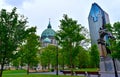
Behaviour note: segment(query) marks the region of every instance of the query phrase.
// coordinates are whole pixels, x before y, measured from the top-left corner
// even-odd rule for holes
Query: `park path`
[[[115,77],[115,74],[113,73],[104,73],[106,72],[100,74],[102,75],[99,77]],[[55,76],[56,72],[56,71],[52,72],[47,72],[35,73],[32,74],[54,74]],[[89,75],[91,76],[87,76],[90,77],[98,77],[98,75]],[[63,73],[59,71],[58,73],[59,75],[63,75]],[[120,72],[118,72],[118,77],[120,77]],[[83,75],[77,75],[80,76],[85,76]]]
[[[102,75],[99,77],[115,77],[115,76],[114,72],[110,73],[103,72],[99,73]],[[52,72],[38,72],[34,73],[36,72],[33,73],[29,73],[32,74],[51,74],[56,75],[56,71]],[[4,74],[7,75],[23,75],[27,73],[18,73],[16,74]],[[89,77],[98,77],[98,75],[89,75],[91,76],[86,76]],[[59,71],[58,73],[59,75],[63,75],[63,73]],[[118,77],[120,77],[120,70],[118,73]],[[77,76],[85,76],[81,74],[79,75]],[[70,74],[69,73],[69,75],[70,75]]]
[[[115,77],[114,73],[101,73],[101,76],[99,77]],[[45,72],[33,73],[29,73],[32,74],[51,74],[56,75],[56,71],[52,72]],[[27,73],[19,73],[17,74],[4,74],[7,75],[19,75],[23,74],[23,75]],[[89,77],[98,77],[98,75],[89,75],[91,76],[86,76]],[[59,75],[63,75],[63,73],[59,71],[58,73]],[[120,71],[118,74],[118,77],[120,77]],[[81,74],[82,75],[77,75],[80,76],[85,76]]]

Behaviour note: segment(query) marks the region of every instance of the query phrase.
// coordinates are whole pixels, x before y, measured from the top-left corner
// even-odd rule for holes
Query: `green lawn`
[[[6,70],[2,73],[5,74],[12,74],[25,73],[26,75],[26,70]],[[83,68],[75,70],[73,71],[98,71],[98,68],[84,68],[82,69]]]
[[[59,76],[55,75],[51,75],[43,74],[45,75],[41,74],[31,74],[27,75],[26,72],[26,70],[7,70],[3,72],[3,77],[85,77],[83,76],[75,76],[65,75],[67,76],[63,75],[57,75]]]
[[[19,75],[15,74],[17,75],[13,74],[15,75],[3,75],[3,77],[85,77],[83,76],[71,76],[65,75],[67,76],[63,75],[57,75],[59,76],[55,75],[46,75],[36,74],[24,75]]]
[[[2,74],[13,74],[22,73],[26,73],[26,70],[6,70],[2,72],[4,73]]]
[[[50,75],[44,74],[46,75],[40,74],[32,74],[26,75],[26,70],[5,70],[3,73],[3,77],[85,77],[83,76],[75,76],[65,75],[67,76],[63,75],[57,75],[59,76],[55,75]],[[77,69],[77,71],[98,71],[98,69],[96,68],[88,68],[84,69]],[[74,71],[76,71],[75,69]]]
[[[98,71],[100,69],[96,68],[82,68],[84,69],[79,69],[77,70],[84,71]]]
[[[82,68],[78,69],[72,69],[75,71],[99,71],[99,69],[97,68]],[[71,70],[69,69],[64,69],[67,70]]]

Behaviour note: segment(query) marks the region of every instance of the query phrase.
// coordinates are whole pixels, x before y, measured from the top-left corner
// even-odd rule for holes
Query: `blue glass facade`
[[[94,3],[93,5],[92,3],[92,9],[91,7],[90,14],[88,14],[92,17],[94,22],[97,22],[98,20],[98,15],[101,14],[102,15],[103,23],[104,24],[106,24],[105,17],[105,13],[98,4]]]
[[[112,58],[108,55],[107,56],[107,52],[109,55],[110,51],[108,48],[105,48],[107,47],[101,44],[98,44],[97,40],[99,39],[99,29],[101,28],[105,28],[105,24],[108,24],[109,22],[109,17],[107,13],[103,10],[101,8],[98,4],[94,3],[93,3],[90,11],[88,19],[89,23],[89,27],[91,40],[91,44],[94,45],[92,44],[97,44],[100,52],[100,56],[102,56],[100,59],[100,71],[112,71],[113,73],[114,70]],[[110,45],[108,36],[107,34],[104,38],[105,42],[105,43],[108,47]],[[117,70],[120,70],[120,65],[119,67],[120,63],[118,60],[115,60]],[[105,58],[103,61],[103,56]]]
[[[103,11],[96,5],[98,4],[93,4],[89,15],[92,17],[94,22],[98,21],[98,14]]]
[[[97,41],[99,37],[99,30],[101,27],[105,28],[105,26],[104,25],[108,23],[109,23],[109,16],[108,15],[98,4],[94,3],[93,3],[90,11],[88,19],[89,23],[89,25],[91,40],[92,44],[97,44]]]

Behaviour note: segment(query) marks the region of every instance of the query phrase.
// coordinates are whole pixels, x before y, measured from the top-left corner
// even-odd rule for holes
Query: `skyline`
[[[67,14],[70,18],[73,18],[73,20],[77,20],[78,22],[78,24],[80,24],[88,29],[89,29],[88,22],[88,17],[91,7],[94,2],[98,4],[102,9],[108,13],[110,19],[110,23],[113,24],[115,22],[120,21],[120,15],[119,17],[120,11],[119,12],[120,6],[119,8],[120,1],[118,0],[111,1],[107,0],[106,1],[94,0],[86,0],[88,1],[82,0],[70,0],[72,1],[67,0],[63,1],[65,0],[43,0],[45,1],[39,0],[0,0],[0,11],[3,7],[3,9],[8,9],[6,10],[10,11],[14,8],[12,7],[17,7],[17,12],[20,14],[25,15],[23,16],[28,17],[28,25],[33,26],[37,26],[37,33],[40,37],[43,30],[44,31],[47,27],[49,23],[49,17],[51,20],[52,30],[53,28],[56,32],[59,28],[60,23],[59,20],[61,20],[63,18],[63,14]]]

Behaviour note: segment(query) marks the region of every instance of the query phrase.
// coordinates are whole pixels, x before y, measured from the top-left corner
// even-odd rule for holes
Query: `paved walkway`
[[[115,76],[114,72],[110,73],[109,71],[108,73],[104,72],[105,73],[101,73],[101,77],[115,77]],[[118,72],[118,77],[120,77],[120,72]]]
[[[100,74],[102,75],[99,77],[115,77],[115,76],[114,72],[110,73],[111,72],[101,72]],[[54,74],[55,76],[56,72],[56,71],[52,72],[47,72],[35,73],[32,74]],[[98,75],[90,75],[90,77],[98,77]],[[63,73],[59,71],[58,73],[59,75],[63,75]],[[120,77],[120,72],[118,72],[118,77]],[[85,76],[81,74],[81,75],[78,76]],[[88,77],[89,77],[89,76],[88,75]]]

